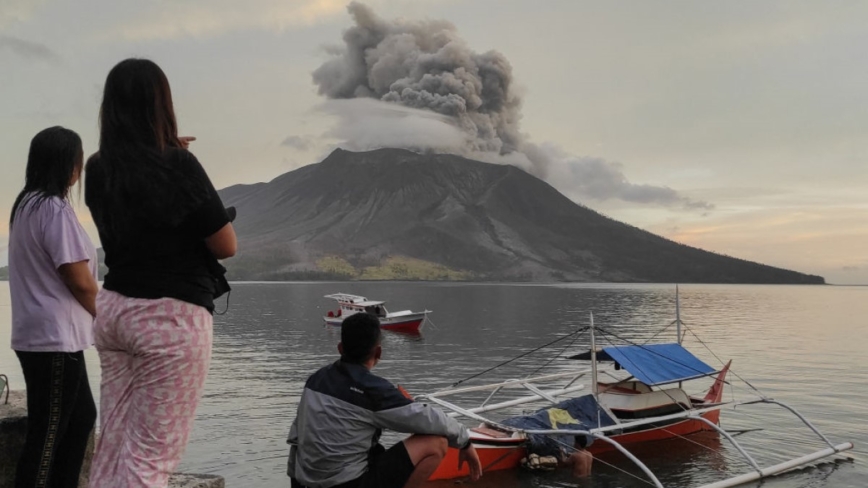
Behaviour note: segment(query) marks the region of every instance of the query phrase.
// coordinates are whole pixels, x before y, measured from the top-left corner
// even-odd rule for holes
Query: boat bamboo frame
[[[697,488],[728,488],[773,476],[814,461],[852,449],[854,445],[850,442],[835,444],[794,408],[782,402],[767,398],[754,399],[735,402],[725,402],[702,408],[661,416],[620,423],[616,425],[585,430],[567,430],[563,429],[529,430],[507,426],[483,416],[479,413],[542,400],[557,403],[556,398],[583,390],[585,385],[569,386],[588,372],[568,372],[507,381],[492,384],[446,390],[417,397],[418,401],[430,401],[450,411],[448,415],[465,417],[495,426],[500,429],[523,434],[556,435],[588,435],[611,445],[641,469],[656,488],[666,488],[647,466],[620,443],[609,437],[611,433],[651,424],[680,419],[691,419],[703,422],[727,439],[752,467],[753,471],[708,484],[702,485]],[[746,406],[756,404],[777,405],[792,413],[822,440],[828,447],[784,462],[763,468],[731,434],[716,424],[702,417],[704,413],[731,407]],[[445,396],[491,389],[492,393],[479,407],[464,408],[441,398]],[[523,387],[532,394],[519,398],[493,404],[486,404],[495,393],[506,387]],[[543,390],[532,383],[559,378],[570,378],[570,382],[562,388]]]
[[[550,374],[521,379],[514,379],[492,384],[448,389],[417,397],[418,400],[432,402],[448,410],[451,417],[462,416],[479,421],[505,431],[525,435],[587,435],[609,444],[640,468],[657,488],[665,487],[647,466],[618,441],[610,437],[637,427],[682,419],[699,421],[726,438],[750,465],[753,471],[697,487],[702,488],[728,488],[773,476],[814,461],[852,449],[854,445],[850,442],[835,444],[794,408],[782,402],[762,396],[748,400],[717,403],[676,413],[618,423],[614,425],[586,430],[572,430],[560,429],[538,430],[521,429],[505,425],[480,415],[482,413],[537,401],[546,401],[552,404],[558,403],[557,398],[583,390],[585,385],[574,385],[577,381],[591,373],[592,393],[596,398],[598,391],[598,376],[602,373],[618,381],[617,376],[606,370],[599,371],[597,365],[593,313],[590,317],[591,345],[591,367],[587,369]],[[762,467],[730,433],[702,415],[729,407],[734,408],[757,404],[777,405],[790,412],[819,437],[828,447],[767,467]],[[487,398],[477,407],[464,408],[442,398],[447,396],[491,390]],[[495,394],[506,388],[524,388],[531,394],[515,399],[489,404]],[[546,390],[534,383],[566,378],[566,384]],[[680,308],[676,308],[676,318],[679,345],[681,341]]]

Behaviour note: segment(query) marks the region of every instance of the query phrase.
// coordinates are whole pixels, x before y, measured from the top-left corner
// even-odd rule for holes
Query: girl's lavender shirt
[[[78,220],[70,203],[57,197],[51,197],[39,203],[37,197],[28,199],[17,209],[13,226],[10,231],[8,254],[9,260],[9,276],[12,313],[12,349],[19,351],[50,352],[76,352],[89,348],[93,343],[93,317],[75,298],[63,281],[58,270],[61,265],[87,261],[91,272],[96,280],[98,267],[96,249]]]

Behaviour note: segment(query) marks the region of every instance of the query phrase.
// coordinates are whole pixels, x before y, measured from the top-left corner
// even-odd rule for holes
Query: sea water
[[[400,384],[412,393],[433,392],[562,337],[562,341],[513,361],[465,384],[474,384],[567,370],[581,365],[563,358],[588,347],[587,333],[573,334],[587,326],[593,312],[598,344],[675,340],[675,285],[399,283],[317,283],[234,283],[227,314],[215,317],[212,365],[194,429],[180,471],[222,475],[230,487],[287,487],[285,438],[307,375],[336,358],[339,330],[323,326],[322,316],[336,304],[322,296],[340,291],[387,301],[389,310],[434,310],[420,337],[385,333],[383,359],[375,372]],[[756,391],[797,408],[835,443],[851,441],[857,446],[853,451],[764,482],[763,487],[797,488],[810,487],[843,488],[868,487],[868,374],[868,287],[808,286],[680,285],[679,292],[685,346],[713,367],[733,359],[725,400],[744,400]],[[747,464],[726,440],[714,435],[705,434],[638,447],[634,450],[668,488],[697,486],[751,471]],[[824,448],[824,444],[787,411],[769,404],[723,410],[720,423],[726,429],[747,431],[737,437],[764,467]],[[590,478],[576,482],[565,472],[535,473],[516,471],[487,473],[474,487],[651,487],[636,467],[617,453],[599,457]],[[0,348],[0,372],[9,375],[14,388],[22,388],[23,380],[13,351]],[[10,318],[8,284],[0,283],[0,343],[9,344]],[[99,365],[95,351],[87,352],[91,384],[98,399]],[[689,394],[700,394],[708,385],[686,385]],[[431,483],[431,487],[455,486],[453,481]],[[401,437],[390,434],[384,440],[394,442]]]

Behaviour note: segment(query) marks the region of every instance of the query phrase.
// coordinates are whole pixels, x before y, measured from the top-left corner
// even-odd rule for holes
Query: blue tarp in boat
[[[676,343],[604,347],[602,353],[597,355],[598,360],[613,360],[626,370],[638,380],[650,386],[659,385],[697,378],[713,374],[716,370],[699,359],[680,345]],[[583,358],[588,354],[581,354]]]
[[[579,431],[614,425],[615,421],[600,407],[593,395],[584,395],[563,401],[555,405],[538,410],[532,414],[508,418],[501,423],[506,425],[526,430],[566,429]],[[576,437],[583,437],[581,445],[588,446],[593,442],[593,437],[585,435],[544,435],[530,434],[528,437],[529,451],[542,456],[552,455],[560,456],[561,448],[573,447]]]

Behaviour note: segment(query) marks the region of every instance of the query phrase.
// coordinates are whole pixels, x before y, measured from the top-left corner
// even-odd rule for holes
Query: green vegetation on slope
[[[383,281],[388,280],[425,281],[460,281],[475,280],[479,278],[470,272],[452,269],[435,263],[403,256],[388,256],[375,263],[367,262],[354,264],[344,257],[332,255],[320,258],[315,261],[316,269],[296,268],[276,256],[269,259],[241,256],[224,262],[228,269],[228,279],[236,281],[254,280],[275,281],[342,281],[365,280]]]
[[[472,279],[473,275],[467,272],[454,270],[439,264],[417,259],[401,256],[392,256],[385,259],[379,266],[366,266],[357,278],[365,280],[391,280],[462,281]]]

